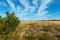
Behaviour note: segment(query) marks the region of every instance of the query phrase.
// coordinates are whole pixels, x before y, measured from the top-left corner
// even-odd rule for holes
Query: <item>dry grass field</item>
[[[4,35],[1,36],[0,34],[0,40],[56,40],[60,40],[60,21],[21,21],[16,30],[16,31],[13,32],[8,35],[7,37]],[[11,35],[10,36],[10,34],[11,34]],[[6,38],[7,39],[5,39],[5,38]]]
[[[24,22],[24,21],[20,23],[17,29],[17,32],[16,32],[19,38],[18,40],[56,40],[60,40],[60,21],[28,21]],[[46,38],[45,37],[45,36],[41,38],[40,37],[40,36],[38,38],[36,37],[37,35],[43,35],[41,34],[50,35],[50,39]],[[36,38],[36,39],[33,37],[34,35]],[[46,37],[47,37],[47,36],[46,35]],[[46,39],[44,39],[44,38],[45,38]]]
[[[18,26],[15,32],[13,33],[12,34],[10,38],[12,38],[8,40],[60,40],[60,21],[22,21]],[[0,39],[1,40],[1,37]],[[3,40],[3,39],[2,38],[2,40]]]

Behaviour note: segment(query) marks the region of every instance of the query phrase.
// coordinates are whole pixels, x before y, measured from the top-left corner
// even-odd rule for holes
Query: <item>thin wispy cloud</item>
[[[29,20],[27,19],[31,20],[29,19],[33,20],[38,19],[36,20],[45,19],[52,19],[56,18],[56,19],[60,17],[60,0],[59,1],[57,0],[0,0],[0,15],[3,15],[4,17],[3,13],[4,15],[6,11],[15,12],[16,15],[22,20]]]
[[[47,4],[50,4],[52,0],[41,0],[41,3],[39,8],[37,8],[38,6],[38,0],[32,0],[32,1],[35,6],[30,6],[28,1],[26,0],[19,0],[19,2],[26,8],[22,11],[26,14],[25,15],[28,13],[34,13],[35,10],[38,9],[36,15],[39,15],[40,16],[45,14],[49,12],[48,11],[44,9],[48,8],[49,5]]]
[[[38,0],[32,0],[33,4],[36,5],[38,4]]]
[[[12,0],[7,0],[8,3],[13,11],[13,10],[18,13],[17,15],[19,15],[20,14],[20,16],[25,16],[29,14],[33,14],[35,12],[35,9],[37,13],[35,14],[36,16],[44,16],[46,13],[48,13],[48,10],[44,10],[50,6],[48,4],[50,4],[52,0],[40,0],[41,3],[40,3],[40,6],[38,7],[39,4],[38,4],[38,0],[32,0],[32,3],[34,4],[31,6],[29,5],[29,1],[28,0],[19,0],[19,2],[24,6],[24,9],[23,10],[21,10],[21,7],[19,5],[15,7],[15,5],[14,2],[12,2]],[[38,9],[37,11],[36,9]],[[33,5],[35,5],[33,6]]]
[[[25,7],[24,11],[29,11],[27,10],[31,7],[29,7],[29,2],[26,0],[19,0],[20,3]]]
[[[37,12],[38,15],[43,15],[47,13],[49,13],[47,12],[49,11],[44,9],[48,8],[49,5],[47,4],[50,4],[52,0],[41,0],[41,4],[38,10],[38,14]]]
[[[30,3],[28,0],[18,0],[20,4],[24,6],[24,8],[19,5],[17,5],[13,2],[15,1],[10,0],[6,0],[10,8],[10,10],[15,12],[18,17],[23,17],[27,15],[37,16],[42,16],[43,18],[44,14],[45,16],[47,12],[48,14],[48,10],[44,10],[46,9],[50,6],[48,5],[51,4],[52,0],[32,0]],[[3,5],[3,3],[6,7],[7,4],[4,2],[0,2],[0,5]],[[31,5],[31,2],[32,2],[33,5]],[[37,2],[41,1],[40,2],[40,3]],[[17,0],[16,1],[17,3]],[[23,9],[22,10],[22,8],[23,8]],[[36,12],[36,13],[35,14],[35,12]],[[34,15],[32,15],[32,14],[33,14]]]
[[[36,9],[38,4],[37,0],[32,0],[33,4],[34,5],[36,6],[30,6],[28,0],[19,0],[20,3],[25,7],[23,11],[25,14],[25,15],[28,14],[34,13],[34,12]]]
[[[11,0],[7,0],[8,3],[11,9],[15,10],[16,8],[15,9],[15,5]]]
[[[16,13],[20,13],[21,11],[21,9],[19,5],[18,4],[16,8],[14,2],[11,1],[13,0],[7,0],[8,3],[10,7],[10,10],[16,12]]]
[[[1,3],[0,1],[0,5],[4,7],[8,6],[7,5],[3,0]]]

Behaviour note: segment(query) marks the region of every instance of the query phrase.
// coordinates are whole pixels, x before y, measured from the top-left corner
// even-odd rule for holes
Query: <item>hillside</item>
[[[29,40],[25,38],[27,37],[28,39],[28,37],[32,35],[32,34],[36,36],[42,34],[46,34],[50,35],[51,38],[55,38],[54,39],[55,40],[55,39],[59,40],[60,36],[60,21],[28,21],[24,22],[24,21],[20,23],[17,29],[18,31],[19,40],[23,40],[24,39]],[[30,37],[31,40],[34,39],[34,38],[31,39]],[[36,40],[37,39],[35,39],[35,40]],[[46,38],[46,40],[47,40],[47,39]],[[52,40],[52,39],[51,39],[51,40]]]

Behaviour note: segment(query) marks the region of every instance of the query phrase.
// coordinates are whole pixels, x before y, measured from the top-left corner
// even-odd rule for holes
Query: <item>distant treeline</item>
[[[42,21],[60,21],[60,20],[39,20]]]

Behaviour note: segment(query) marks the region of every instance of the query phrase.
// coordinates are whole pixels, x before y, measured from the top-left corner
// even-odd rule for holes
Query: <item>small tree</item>
[[[5,27],[6,31],[5,29],[6,33],[8,33],[12,32],[16,30],[16,28],[20,22],[20,20],[18,19],[19,18],[15,16],[14,12],[12,13],[6,12],[5,22],[6,28]]]
[[[0,35],[3,35],[4,34],[3,29],[5,27],[4,18],[3,19],[1,15],[0,18]]]
[[[18,16],[17,18],[14,12],[11,13],[7,12],[6,11],[6,15],[3,19],[0,15],[0,35],[5,35],[6,36],[11,35],[9,34],[15,31],[17,27],[20,22],[20,19],[19,21]]]

